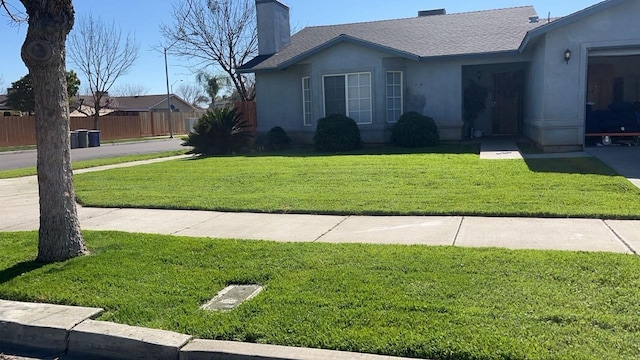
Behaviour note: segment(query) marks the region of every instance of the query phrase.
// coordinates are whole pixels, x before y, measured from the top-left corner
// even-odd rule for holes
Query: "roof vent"
[[[530,24],[531,23],[538,23],[539,21],[539,17],[537,16],[533,16],[529,17]]]
[[[438,15],[446,15],[446,9],[435,9],[433,10],[429,10],[419,11],[418,13],[418,17],[422,17]]]

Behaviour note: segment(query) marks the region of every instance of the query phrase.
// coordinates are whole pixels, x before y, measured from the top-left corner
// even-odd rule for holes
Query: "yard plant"
[[[306,244],[189,238],[109,232],[85,232],[84,236],[93,255],[46,266],[32,262],[37,246],[37,233],[26,233],[0,233],[0,298],[14,300],[101,307],[107,311],[98,319],[181,332],[202,338],[311,347],[434,359],[478,359],[637,359],[640,355],[638,336],[640,324],[640,260],[633,255],[439,247],[312,243]],[[233,311],[220,313],[208,312],[198,307],[228,285],[256,283],[266,287],[261,294]]]
[[[214,157],[196,160],[182,160],[75,176],[77,197],[83,205],[106,207],[133,207],[293,213],[394,215],[482,215],[623,218],[640,218],[640,190],[595,158],[540,159],[489,161],[480,159],[473,149],[454,146],[429,149],[440,153],[393,154],[389,149],[370,150],[366,153],[335,156],[289,153],[267,156]]]
[[[225,108],[209,110],[196,121],[193,131],[188,134],[184,141],[183,145],[193,147],[192,153],[202,155],[211,155],[230,154],[234,152],[239,151],[246,145],[251,136],[248,123],[244,121],[242,113],[236,108],[229,108]]]
[[[411,148],[417,148],[431,146],[435,146],[439,144],[440,140],[438,129],[434,119],[415,112],[409,112],[402,115],[395,126],[392,133],[391,142],[395,146]]]
[[[315,150],[319,152],[341,152],[355,150],[362,147],[361,137],[359,128],[354,120],[344,115],[333,114],[319,120],[313,140]]]

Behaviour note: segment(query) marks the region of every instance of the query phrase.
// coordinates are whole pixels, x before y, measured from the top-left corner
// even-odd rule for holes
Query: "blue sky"
[[[535,6],[540,17],[546,17],[550,11],[552,17],[564,16],[597,3],[599,0],[500,0],[484,1],[418,0],[383,1],[379,0],[283,0],[291,9],[291,23],[293,28],[298,30],[307,26],[324,25],[412,17],[416,16],[418,10],[446,8],[447,13],[453,13],[529,5]],[[149,94],[166,93],[163,55],[152,49],[163,41],[159,28],[161,23],[171,23],[172,2],[180,0],[114,0],[106,1],[84,0],[74,0],[77,18],[90,13],[106,22],[114,22],[125,32],[132,32],[140,44],[140,57],[129,73],[118,81],[116,86],[126,84],[142,85],[149,90]],[[20,49],[26,33],[26,25],[15,26],[3,15],[0,19],[0,38],[3,45],[0,57],[0,86],[5,88],[28,72],[20,57]],[[170,82],[175,83],[174,92],[182,81],[188,83],[194,83],[194,76],[185,61],[179,58],[169,57],[170,71]],[[18,0],[8,0],[14,6],[21,6]]]

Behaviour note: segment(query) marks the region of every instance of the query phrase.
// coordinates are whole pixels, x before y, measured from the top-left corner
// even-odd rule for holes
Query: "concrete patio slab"
[[[558,219],[524,218],[498,218],[464,217],[455,245],[467,247],[498,247],[515,249],[557,250],[574,251],[603,251],[621,253],[632,253],[617,236],[616,236],[602,220],[594,219]]]
[[[176,235],[241,239],[264,240],[291,242],[310,242],[314,241],[345,219],[345,216],[302,215],[290,214],[233,213],[226,213],[211,220],[178,232]]]
[[[205,360],[218,359],[241,360],[322,360],[326,359],[339,360],[410,360],[407,358],[393,357],[387,356],[316,349],[287,347],[283,346],[256,344],[224,341],[208,340],[202,340],[196,339],[184,347],[180,353],[180,360]]]
[[[95,357],[117,359],[176,360],[179,356],[179,350],[191,340],[191,336],[173,332],[125,325],[101,321],[87,320],[72,329],[69,336],[68,354],[73,357],[82,358],[91,358]]]
[[[607,220],[605,222],[635,253],[635,254],[640,255],[640,221],[616,220]]]
[[[0,342],[14,346],[32,347],[62,352],[66,350],[68,334],[73,327],[85,320],[99,315],[103,310],[99,308],[76,307],[47,304],[30,303],[0,300]]]
[[[404,217],[384,216],[377,217],[371,216],[354,216],[347,219],[317,241],[331,243],[361,243],[414,245],[412,244],[429,245],[453,245],[462,217],[431,217],[409,216]]]
[[[493,160],[499,160],[522,159],[522,155],[520,152],[518,147],[514,141],[510,140],[488,139],[482,141],[481,148],[480,159]]]
[[[163,234],[176,234],[182,231],[211,220],[222,215],[222,213],[201,211],[156,210],[151,209],[109,209],[113,211],[103,213],[102,215],[96,212],[93,216],[81,222],[82,229],[91,230],[108,230]],[[81,213],[84,216],[85,207]]]

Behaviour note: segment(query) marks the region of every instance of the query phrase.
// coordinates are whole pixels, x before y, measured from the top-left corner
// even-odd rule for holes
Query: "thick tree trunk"
[[[36,103],[35,107],[37,148],[37,162],[40,208],[40,221],[38,255],[37,260],[43,262],[63,261],[87,253],[80,229],[76,208],[70,156],[69,123],[69,111],[66,87],[65,64],[65,44],[66,38],[73,25],[74,15],[71,0],[22,0],[29,16],[29,24],[27,36],[22,49],[22,58],[29,70],[32,80]]]
[[[94,111],[95,111],[93,116],[94,120],[94,123],[93,130],[98,130],[100,115],[99,116],[100,109],[101,108],[96,106],[94,109]]]

